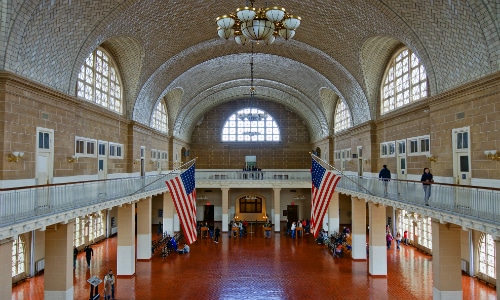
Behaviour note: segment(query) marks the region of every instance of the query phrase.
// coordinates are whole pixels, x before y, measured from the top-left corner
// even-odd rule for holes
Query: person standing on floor
[[[214,242],[217,243],[218,243],[218,241],[220,234],[220,229],[218,226],[215,228],[214,237]]]
[[[163,234],[163,226],[161,220],[158,225],[157,234],[158,236]]]
[[[431,195],[431,184],[435,181],[433,180],[433,176],[430,172],[429,168],[424,168],[424,172],[421,177],[421,182],[423,183],[424,195],[424,201],[426,206],[430,206],[428,202]]]
[[[107,275],[105,275],[104,280],[104,291],[105,293],[104,300],[115,299],[114,294],[115,278],[113,274],[113,272],[110,268]]]
[[[403,236],[405,245],[408,245],[409,243],[408,235],[408,231],[406,230],[405,229]]]
[[[379,173],[379,179],[383,181],[384,189],[384,196],[387,196],[388,194],[388,182],[390,181],[391,177],[391,173],[389,169],[388,170],[387,165],[383,165],[383,167]]]
[[[387,249],[390,250],[393,238],[392,234],[389,232],[387,232],[386,239],[387,245]]]
[[[76,246],[74,246],[73,253],[73,268],[76,268],[76,264],[78,252],[78,250]]]
[[[90,246],[86,246],[84,252],[85,250],[86,258],[86,259],[88,267],[90,267],[90,264],[92,256],[94,255],[93,250]]]
[[[397,250],[400,250],[401,239],[401,235],[399,231],[398,231],[396,235]]]

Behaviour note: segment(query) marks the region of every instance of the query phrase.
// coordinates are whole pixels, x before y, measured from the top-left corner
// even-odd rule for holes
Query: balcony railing
[[[464,186],[449,184],[433,183],[431,186],[431,195],[428,202],[430,208],[443,211],[452,214],[480,220],[500,226],[500,189],[494,188],[471,186]],[[404,203],[420,205],[424,206],[424,192],[422,183],[420,181],[398,180],[393,180],[387,181],[387,193],[385,190],[384,181],[377,178],[358,177],[356,176],[347,176],[339,182],[338,187],[351,191],[356,191],[364,194],[371,195],[398,201]]]
[[[145,193],[153,194],[167,190],[165,182],[176,174],[150,176],[49,185],[0,190],[0,227],[10,225],[44,217],[50,215],[95,205],[122,198],[138,198]],[[430,208],[472,219],[478,219],[500,227],[500,189],[492,188],[433,183],[431,188],[432,192],[429,203]],[[383,181],[372,177],[344,176],[338,185],[339,188],[357,193],[385,198],[404,203],[419,205],[424,205],[424,194],[421,181],[391,180],[387,183],[387,194],[385,193]],[[309,170],[250,171],[202,170],[196,170],[196,180],[204,181],[223,182],[230,187],[239,187],[249,180],[286,181],[293,185],[298,181],[302,183],[310,183],[311,178]]]
[[[93,205],[116,199],[128,197],[141,193],[161,189],[166,190],[166,186],[165,181],[174,175],[157,175],[152,176],[93,181],[26,187],[0,190],[0,226],[4,226],[38,218],[48,215],[68,211]]]

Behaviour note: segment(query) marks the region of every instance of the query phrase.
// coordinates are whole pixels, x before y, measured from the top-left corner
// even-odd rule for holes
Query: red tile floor
[[[172,254],[162,260],[159,250],[150,261],[141,261],[136,263],[136,275],[132,278],[117,278],[115,299],[329,299],[432,299],[432,257],[424,254],[409,246],[403,246],[399,252],[394,248],[387,251],[388,267],[388,274],[386,278],[374,278],[368,275],[368,261],[353,261],[349,258],[334,258],[325,246],[316,244],[312,236],[307,235],[303,238],[292,239],[281,234],[272,234],[271,240],[263,238],[262,232],[257,232],[240,239],[229,239],[227,233],[223,234],[218,244],[208,239],[200,239],[191,245],[191,252],[187,254]],[[116,247],[117,239],[114,237],[93,245],[94,253],[90,269],[86,265],[84,255],[80,253],[74,275],[74,299],[89,299],[89,285],[86,281],[89,277],[95,275],[102,278],[109,269],[116,271]],[[43,299],[44,275],[39,275],[29,279],[13,287],[12,299]],[[462,276],[463,299],[496,299],[496,289],[468,276]],[[98,289],[102,293],[102,285]]]

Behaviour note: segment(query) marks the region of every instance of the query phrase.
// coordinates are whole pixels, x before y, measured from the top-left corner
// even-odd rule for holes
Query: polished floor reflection
[[[311,236],[294,239],[278,234],[273,234],[271,239],[265,239],[260,231],[240,239],[229,239],[225,233],[217,244],[207,239],[200,239],[191,246],[191,254],[173,254],[162,260],[159,250],[150,261],[139,261],[136,265],[136,276],[132,278],[117,278],[115,299],[316,299],[432,299],[432,257],[424,254],[409,246],[387,251],[388,265],[388,276],[384,278],[374,278],[368,275],[368,261],[353,261],[348,258],[334,258],[325,246],[317,245]],[[74,275],[74,299],[89,299],[89,285],[85,280],[94,275],[102,278],[108,269],[116,270],[116,237],[93,245],[94,253],[90,269],[86,265],[84,256],[80,253]],[[496,300],[496,289],[468,276],[462,276],[463,294],[465,299]],[[43,299],[43,288],[44,278],[42,274],[13,287],[13,299]]]

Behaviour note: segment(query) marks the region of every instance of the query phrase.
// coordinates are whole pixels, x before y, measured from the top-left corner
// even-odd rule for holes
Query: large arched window
[[[13,241],[12,252],[12,277],[13,277],[22,273],[25,272],[25,244],[24,239],[22,235],[19,235],[17,239]]]
[[[122,93],[119,75],[115,64],[110,55],[109,55],[101,48],[97,48],[87,58],[82,66],[78,75],[77,88],[77,97],[93,102],[115,112],[120,113],[122,112]]]
[[[152,119],[151,122],[151,126],[159,131],[163,132],[167,132],[167,117],[166,108],[164,103],[162,99],[161,101],[159,101],[153,113]]]
[[[339,99],[339,100],[336,107],[335,114],[335,124],[334,128],[335,132],[338,132],[349,128],[352,127],[352,123],[351,116],[349,108],[344,101]]]
[[[273,142],[280,141],[280,132],[277,124],[270,115],[266,112],[256,108],[245,108],[230,116],[223,126],[222,135],[222,142]]]
[[[396,53],[390,61],[383,79],[381,106],[381,114],[383,114],[428,96],[427,79],[426,72],[424,67],[417,56],[406,47]]]
[[[496,258],[495,247],[495,243],[491,235],[487,234],[482,234],[479,244],[479,272],[488,276],[492,278],[496,279],[496,275],[495,262]]]

